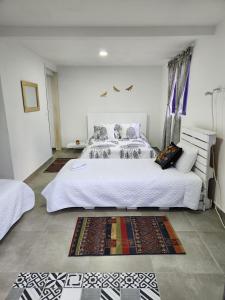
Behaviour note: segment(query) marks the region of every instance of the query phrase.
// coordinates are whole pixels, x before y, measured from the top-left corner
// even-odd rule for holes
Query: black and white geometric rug
[[[157,281],[154,273],[20,273],[17,278],[6,300],[160,300],[160,296]]]

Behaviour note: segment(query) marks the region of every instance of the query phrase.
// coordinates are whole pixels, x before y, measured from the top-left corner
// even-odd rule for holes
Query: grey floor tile
[[[152,262],[151,260],[151,256],[149,255],[141,256],[143,255],[126,256],[120,255],[122,256],[112,256],[94,257],[90,257],[90,265],[89,267],[90,271],[95,272],[140,272],[138,271],[147,272],[152,272],[153,270]]]
[[[137,211],[141,212],[141,215],[144,216],[164,216],[169,212],[166,210],[164,211],[152,209],[141,209],[141,208]]]
[[[140,294],[139,289],[137,289],[131,288],[133,289],[121,289],[121,300],[140,300]]]
[[[11,272],[0,272],[0,299],[5,299],[9,292],[12,287],[13,283],[16,279],[17,277],[17,273]]]
[[[28,256],[29,255],[34,244],[39,239],[41,234],[40,232],[26,231],[11,231],[1,243],[0,248],[0,270],[6,272],[20,272],[23,268]]]
[[[225,273],[225,231],[223,232],[215,232],[211,233],[211,232],[206,233],[200,232],[199,235],[202,240],[203,241],[210,252],[212,256],[213,256],[220,266]]]
[[[157,276],[160,289],[161,300],[172,300],[176,299],[189,300],[222,300],[223,291],[225,280],[223,275],[205,274],[198,274],[170,273],[158,273]]]
[[[7,296],[5,300],[19,300],[21,295],[23,294],[24,290],[23,288],[18,288],[16,289],[12,288]],[[0,299],[5,299],[3,298],[2,298]]]
[[[57,272],[61,271],[70,272],[80,272],[87,271],[88,268],[87,265],[89,262],[89,257],[85,257],[80,259],[79,260],[73,257],[68,257],[69,249],[72,236],[72,232],[64,230],[65,231],[47,231],[43,233],[41,237],[32,248],[31,252],[27,258],[24,271],[43,272]],[[79,267],[87,268],[84,270]]]
[[[62,264],[60,268],[61,271],[72,272],[89,272],[90,270],[90,257],[82,257],[80,260],[79,257],[67,257],[63,260]]]
[[[47,209],[42,207],[38,208],[37,207],[32,210],[24,214],[24,216],[23,216],[15,227],[14,230],[17,231],[36,231],[41,232],[46,230],[49,219],[49,217],[46,211],[46,210]]]
[[[190,222],[194,229],[195,230],[202,232],[223,232],[224,230],[222,226],[214,209],[210,209],[210,210],[203,212],[193,212],[191,211],[185,212],[185,214]]]
[[[89,271],[90,261],[90,257],[68,257],[69,249],[72,237],[72,230],[62,230],[60,231],[47,231],[43,233],[41,237],[32,248],[31,252],[27,258],[23,271],[44,272],[85,272]]]
[[[80,212],[62,211],[61,212],[50,214],[48,214],[48,221],[47,230],[50,231],[70,230],[72,235],[75,228],[76,223],[77,219],[77,216],[79,216]]]
[[[197,233],[193,232],[179,232],[178,236],[183,244],[186,254],[184,255],[157,255],[151,256],[153,267],[154,272],[174,272],[195,273],[207,273],[222,274],[222,271],[217,264],[201,240]]]
[[[86,288],[88,289],[83,289],[81,297],[81,300],[99,300],[100,298],[101,293],[101,289]]]
[[[158,282],[160,289],[161,300],[172,300],[176,299],[183,300],[222,300],[223,289],[224,287],[225,279],[223,275],[205,274],[198,274],[170,273],[158,273],[157,276]]]
[[[225,282],[225,277],[224,275],[220,276],[221,275],[205,274],[200,274],[198,275],[194,275],[193,278],[195,279],[195,283],[194,298],[192,299],[205,300],[218,300],[223,299],[223,294]]]
[[[193,292],[192,287],[189,282],[187,284],[188,275],[183,273],[178,273],[174,272],[172,273],[158,273],[156,274],[158,282],[161,298],[161,300],[172,300],[176,299],[183,300],[193,300]]]
[[[173,211],[171,212],[167,212],[165,215],[168,217],[171,224],[175,231],[194,231],[194,229],[191,223],[187,217],[185,213],[186,212],[178,211]]]

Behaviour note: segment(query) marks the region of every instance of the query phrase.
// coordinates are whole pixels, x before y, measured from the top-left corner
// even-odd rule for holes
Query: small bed
[[[155,152],[149,143],[146,137],[147,131],[147,123],[148,117],[146,113],[91,113],[87,115],[88,131],[88,138],[89,142],[87,146],[82,153],[81,158],[86,159],[105,159],[109,158],[120,159],[138,159],[142,158],[144,159],[151,158],[155,157]],[[115,124],[119,125],[124,123],[131,124],[140,124],[140,132],[136,137],[130,138],[115,138],[111,136],[111,138],[101,139],[95,139],[93,135],[94,131],[94,126],[102,124]]]
[[[2,239],[12,226],[12,225],[16,223],[26,211],[30,210],[34,207],[35,199],[34,192],[24,183],[16,180],[0,179],[0,240]]]

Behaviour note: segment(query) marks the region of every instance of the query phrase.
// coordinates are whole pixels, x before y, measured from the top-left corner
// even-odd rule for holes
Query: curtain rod
[[[186,56],[187,55],[192,55],[194,46],[195,46],[195,44],[193,41],[188,47],[173,58],[168,62],[168,66],[172,65],[171,64],[175,63],[179,60]]]

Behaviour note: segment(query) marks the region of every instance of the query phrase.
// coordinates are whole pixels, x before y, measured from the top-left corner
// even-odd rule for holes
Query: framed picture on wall
[[[31,112],[38,111],[40,110],[39,97],[38,88],[38,84],[26,81],[21,81],[22,96],[23,100],[24,112]]]

